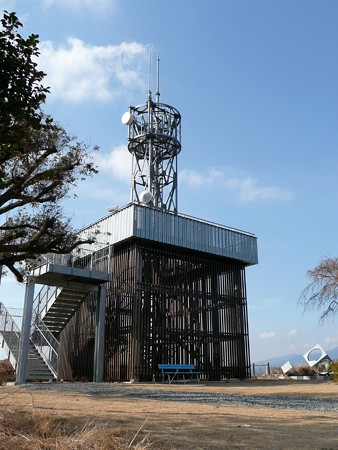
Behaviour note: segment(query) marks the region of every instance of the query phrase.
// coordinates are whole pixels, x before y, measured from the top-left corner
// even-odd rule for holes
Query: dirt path
[[[278,410],[267,408],[259,408],[229,407],[217,405],[132,398],[124,396],[95,395],[73,392],[31,391],[22,387],[12,386],[2,386],[0,390],[0,406],[4,407],[34,410],[43,415],[61,417],[82,423],[91,420],[103,421],[109,425],[113,431],[119,430],[126,431],[132,435],[141,427],[140,435],[147,435],[152,447],[158,449],[197,449],[201,450],[220,449],[312,450],[338,450],[338,413],[321,413],[292,410]],[[170,390],[177,392],[201,392],[276,396],[280,395],[303,396],[338,399],[338,385],[332,382],[288,381],[261,381],[233,382],[217,383],[187,385],[140,384],[122,385],[133,389]]]

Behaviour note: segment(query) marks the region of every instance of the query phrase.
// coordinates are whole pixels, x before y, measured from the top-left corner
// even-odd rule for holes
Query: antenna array
[[[169,105],[160,102],[160,90],[159,86],[160,74],[160,60],[158,52],[157,57],[157,81],[156,102],[152,101],[150,85],[151,57],[149,63],[148,98],[146,103],[138,106],[130,106],[128,111],[122,117],[122,123],[128,126],[128,149],[132,156],[132,174],[131,201],[150,205],[162,209],[177,212],[177,156],[181,150],[181,115],[177,109]]]

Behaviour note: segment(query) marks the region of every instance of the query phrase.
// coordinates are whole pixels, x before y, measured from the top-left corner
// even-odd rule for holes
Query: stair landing
[[[36,283],[45,285],[65,287],[82,290],[92,290],[105,283],[111,280],[111,274],[104,272],[95,271],[85,268],[81,268],[52,263],[47,263],[40,266],[32,271],[32,275],[35,279]]]

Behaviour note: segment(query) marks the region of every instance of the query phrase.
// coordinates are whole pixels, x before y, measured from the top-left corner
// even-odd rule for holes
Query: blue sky
[[[72,134],[91,146],[97,145],[101,148],[96,158],[101,172],[93,179],[82,183],[76,191],[78,198],[65,201],[64,207],[75,226],[80,227],[106,214],[108,205],[123,205],[129,202],[131,165],[126,147],[127,132],[120,119],[129,106],[146,102],[149,49],[155,64],[156,51],[160,50],[161,66],[160,83],[161,101],[177,108],[182,113],[182,151],[179,158],[178,208],[180,212],[255,233],[258,239],[259,265],[247,269],[250,341],[252,362],[289,353],[304,353],[317,343],[327,350],[338,345],[338,323],[318,324],[319,312],[305,313],[296,301],[308,282],[306,271],[314,266],[325,256],[337,256],[338,156],[337,106],[338,102],[338,2],[334,0],[211,0],[173,0],[169,2],[148,0],[0,0],[0,10],[16,11],[24,26],[22,34],[38,33],[41,38],[39,65],[48,74],[44,82],[52,88],[45,109]],[[0,299],[6,306],[18,307],[22,306],[24,290],[9,277],[2,280]],[[155,94],[155,67],[152,68],[152,87]]]

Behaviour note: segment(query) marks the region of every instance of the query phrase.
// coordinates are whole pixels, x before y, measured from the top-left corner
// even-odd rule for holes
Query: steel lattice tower
[[[177,212],[177,156],[181,149],[181,115],[177,109],[167,104],[159,102],[159,57],[157,63],[157,86],[156,101],[152,101],[152,94],[149,86],[147,103],[136,106],[130,106],[128,111],[122,117],[122,123],[128,126],[128,149],[132,156],[132,174],[131,197],[132,202],[147,204],[164,210]]]

